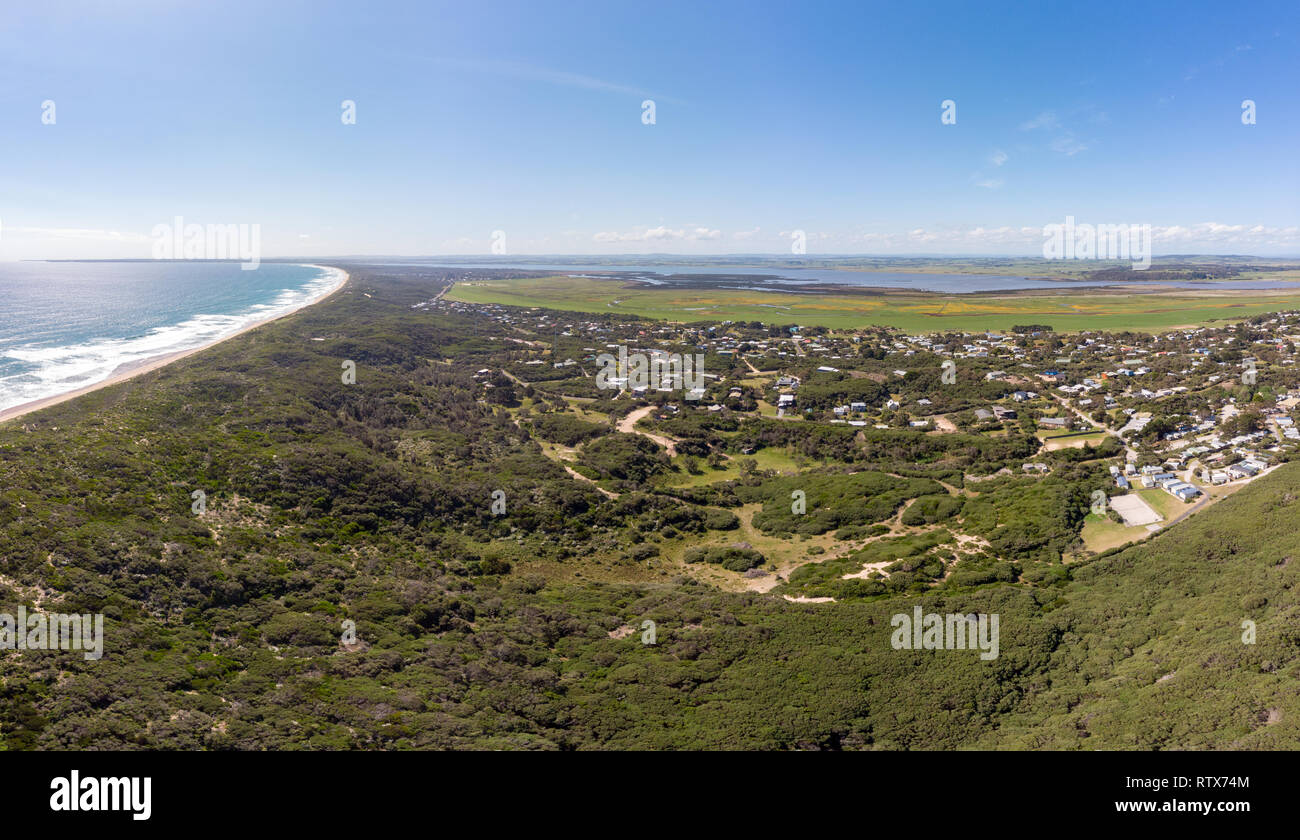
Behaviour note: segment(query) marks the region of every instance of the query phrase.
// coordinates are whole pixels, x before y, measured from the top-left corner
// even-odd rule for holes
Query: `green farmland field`
[[[1231,291],[1217,289],[1202,291],[1057,293],[1047,292],[977,294],[959,296],[918,293],[819,294],[629,286],[617,280],[555,277],[459,282],[447,295],[448,300],[587,312],[616,312],[682,322],[710,320],[738,320],[848,328],[881,325],[916,331],[961,330],[967,331],[1004,330],[1018,324],[1045,324],[1060,332],[1091,329],[1157,331],[1186,326],[1237,320],[1268,312],[1300,308],[1300,291]]]

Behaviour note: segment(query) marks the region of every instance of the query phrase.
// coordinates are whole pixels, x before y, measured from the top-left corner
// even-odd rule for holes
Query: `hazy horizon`
[[[183,217],[187,224],[259,226],[263,253],[319,257],[342,254],[555,255],[790,253],[792,237],[802,231],[807,255],[1029,256],[1040,252],[1043,227],[1072,216],[1081,223],[1150,225],[1156,253],[1279,255],[1300,253],[1300,97],[1293,83],[1300,65],[1300,6],[1265,2],[1249,16],[1210,2],[1105,8],[1062,24],[1053,8],[942,3],[917,8],[828,3],[815,14],[754,16],[746,4],[662,4],[651,17],[634,8],[602,8],[598,16],[583,4],[389,4],[383,17],[339,3],[265,6],[237,1],[218,8],[72,4],[10,10],[0,36],[6,81],[0,107],[8,115],[0,208],[0,258],[148,258],[155,226]],[[242,15],[257,27],[225,26]]]
[[[555,261],[560,258],[637,261],[662,259],[685,262],[714,262],[724,259],[739,258],[806,262],[862,259],[881,260],[1043,260],[1041,253],[895,253],[865,252],[785,254],[778,252],[727,252],[705,253],[641,252],[633,253],[549,252],[497,255],[477,253],[443,254],[362,253],[348,254],[262,254],[261,261],[308,261],[394,259],[465,261],[512,263],[539,260]],[[1300,260],[1300,251],[1277,254],[1226,252],[1153,252],[1152,260],[1187,259],[1257,259]],[[0,263],[34,261],[52,262],[63,261],[132,261],[151,262],[156,260],[148,256],[130,257],[81,256],[77,257],[32,257],[4,260]],[[1088,261],[1099,265],[1125,263],[1125,259],[1097,259]],[[202,262],[176,258],[174,262]],[[1072,261],[1066,265],[1078,266],[1081,261]],[[239,262],[239,258],[231,258],[223,261]]]

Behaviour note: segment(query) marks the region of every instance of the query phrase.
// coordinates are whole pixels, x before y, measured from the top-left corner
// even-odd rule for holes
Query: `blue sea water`
[[[255,322],[287,312],[323,295],[337,284],[341,276],[336,270],[311,265],[263,263],[255,270],[244,271],[234,262],[26,262],[0,264],[0,410],[102,382],[123,366],[136,364],[155,356],[191,349],[231,334]]]

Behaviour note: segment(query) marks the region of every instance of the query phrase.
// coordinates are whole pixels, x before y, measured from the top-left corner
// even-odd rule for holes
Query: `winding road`
[[[640,430],[635,428],[637,422],[648,415],[654,410],[655,406],[646,406],[633,411],[623,418],[616,427],[619,432],[626,433],[639,434],[666,448],[670,457],[675,457],[677,453],[675,442],[669,438]]]

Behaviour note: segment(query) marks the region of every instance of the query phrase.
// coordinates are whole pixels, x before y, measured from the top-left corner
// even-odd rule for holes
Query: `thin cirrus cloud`
[[[973,173],[971,177],[972,183],[977,187],[984,189],[1000,189],[1004,184],[1004,180],[1000,178],[987,177],[982,169]],[[988,165],[996,169],[1002,167],[1009,159],[1009,155],[1001,149],[997,149],[990,154],[987,161]]]
[[[1059,120],[1054,111],[1045,111],[1031,119],[1021,123],[1019,127],[1021,131],[1031,131],[1041,129],[1054,129],[1059,128],[1060,124]]]
[[[646,89],[605,80],[592,76],[512,61],[447,58],[417,56],[423,60],[427,60],[445,67],[476,73],[494,75],[526,81],[542,83],[579,89],[615,93],[643,98],[651,98],[682,105],[682,100]]]
[[[1071,133],[1067,133],[1057,137],[1052,140],[1050,147],[1053,151],[1069,156],[1073,156],[1083,151],[1087,150],[1088,146],[1084,142],[1080,141]]]
[[[142,243],[152,241],[150,236],[139,233],[87,228],[60,228],[17,226],[4,228],[6,233],[22,235],[32,239],[55,240],[78,240],[100,242]]]
[[[1072,157],[1088,149],[1088,144],[1078,138],[1073,131],[1064,125],[1060,117],[1052,110],[1042,112],[1019,125],[1019,130],[1029,132],[1044,131],[1055,135],[1049,143],[1049,148],[1057,153]],[[1081,110],[1086,114],[1090,122],[1105,122],[1109,119],[1104,113],[1090,107]]]
[[[1240,57],[1244,57],[1244,54],[1253,51],[1253,45],[1248,44],[1237,44],[1233,49],[1221,54],[1210,62],[1190,67],[1185,71],[1182,78],[1184,82],[1194,81],[1198,76],[1207,71],[1221,70],[1230,62]]]

